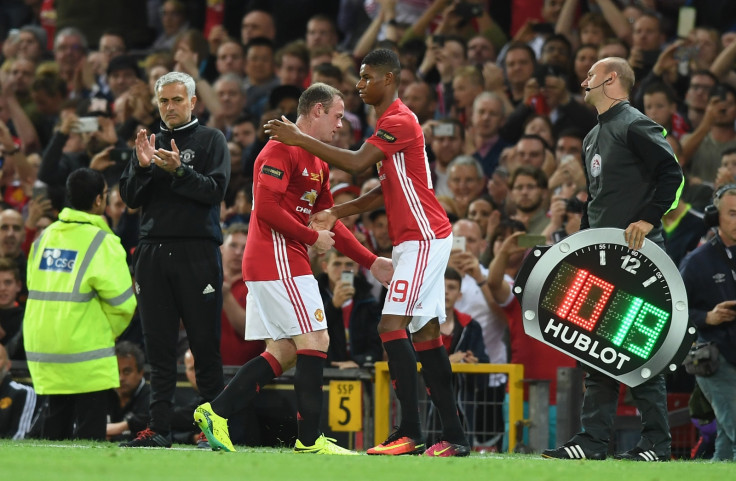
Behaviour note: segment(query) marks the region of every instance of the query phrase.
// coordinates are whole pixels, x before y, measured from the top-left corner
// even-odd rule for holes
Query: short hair
[[[537,61],[535,52],[527,43],[519,41],[511,41],[508,45],[504,59],[504,65],[505,63],[505,59],[508,58],[508,53],[514,50],[523,50],[528,53],[531,60],[534,65],[536,65]]]
[[[80,168],[75,170],[67,177],[66,186],[66,197],[71,207],[76,210],[83,211],[90,211],[98,195],[104,195],[105,185],[105,178],[101,172],[90,168]]]
[[[736,154],[736,147],[729,147],[721,151],[721,155],[720,153],[721,158],[728,155]]]
[[[212,88],[216,88],[218,84],[225,83],[235,83],[238,87],[238,89],[242,96],[246,96],[246,89],[243,84],[242,78],[233,72],[231,72],[220,75],[214,83]]]
[[[234,234],[238,234],[238,233],[247,235],[249,231],[249,225],[245,223],[241,222],[234,222],[224,229],[223,230],[223,238],[225,238],[229,235]]]
[[[605,73],[616,72],[620,79],[623,88],[627,94],[629,94],[635,82],[635,75],[633,70],[627,60],[619,57],[608,57],[610,58],[604,59]]]
[[[449,173],[453,167],[458,166],[471,166],[475,168],[479,179],[483,179],[484,175],[483,165],[474,157],[470,155],[459,155],[452,160],[448,165],[446,170]]]
[[[275,47],[273,41],[266,37],[255,37],[249,40],[245,47],[244,52],[246,56],[252,47],[263,46],[267,47],[273,52],[275,51]]]
[[[196,88],[194,79],[190,75],[183,72],[169,72],[160,77],[156,82],[154,88],[155,93],[157,96],[163,86],[175,83],[181,83],[186,87],[187,94],[190,99],[195,96]]]
[[[459,44],[462,48],[464,58],[467,59],[467,45],[466,40],[462,37],[458,35],[444,35],[444,43],[447,43],[449,41],[455,42]]]
[[[462,284],[462,277],[458,271],[451,267],[447,267],[444,274],[444,279],[446,280],[450,280],[458,282],[460,284]]]
[[[362,64],[376,68],[385,72],[391,72],[395,79],[395,84],[398,85],[401,68],[400,62],[398,56],[394,51],[387,49],[376,49],[366,55],[363,60]]]
[[[522,134],[519,139],[519,141],[526,139],[530,139],[539,141],[542,145],[544,150],[551,150],[551,147],[545,139],[537,134]],[[530,122],[535,119],[540,118],[550,123],[548,117],[542,115],[534,114],[527,119],[524,125],[525,126]]]
[[[61,37],[68,36],[75,36],[79,38],[85,53],[88,51],[88,42],[86,37],[82,31],[77,28],[73,27],[65,27],[56,33],[54,40],[54,51],[57,47]]]
[[[129,341],[124,340],[118,342],[115,346],[115,353],[116,357],[132,357],[135,361],[138,372],[144,371],[145,357],[143,350],[137,345]]]
[[[646,86],[643,95],[651,95],[657,93],[663,93],[667,99],[668,103],[677,103],[678,100],[674,91],[669,85],[663,82],[655,82]]]
[[[453,76],[453,80],[457,78],[465,78],[472,82],[474,85],[482,87],[484,86],[484,82],[483,75],[477,67],[473,65],[468,65],[460,68],[456,70]]]
[[[690,78],[690,84],[692,83],[692,79],[696,76],[706,76],[712,79],[715,85],[719,83],[719,79],[709,70],[705,69],[699,69],[690,73],[689,80]]]
[[[542,169],[540,168],[529,165],[522,165],[515,169],[509,180],[509,188],[513,187],[516,179],[522,175],[530,177],[534,179],[538,187],[546,189],[548,185],[548,180],[546,175]]]
[[[480,102],[487,100],[494,100],[500,104],[501,108],[501,112],[504,118],[506,117],[506,106],[504,102],[500,96],[496,92],[488,91],[484,91],[477,95],[473,103],[473,112],[477,109]]]
[[[118,37],[122,40],[126,47],[127,49],[127,43],[125,34],[122,29],[114,28],[115,27],[111,28],[104,29],[100,36],[100,38],[105,35],[110,36],[114,36]]]
[[[282,64],[284,56],[293,56],[301,60],[305,66],[309,67],[309,50],[303,40],[297,40],[287,44],[278,50],[276,52],[274,56],[275,64],[280,67]]]
[[[341,92],[335,88],[321,82],[317,82],[306,89],[300,96],[297,109],[298,116],[306,116],[316,104],[321,103],[325,109],[325,112],[328,112],[332,105],[335,97],[344,98]]]
[[[318,65],[314,67],[313,71],[313,75],[317,73],[325,77],[332,78],[336,79],[338,83],[343,83],[343,73],[341,69],[334,64],[325,62]]]
[[[550,43],[555,42],[559,42],[565,45],[567,49],[567,53],[568,57],[572,55],[572,44],[565,35],[556,33],[551,35],[544,40],[542,47],[542,52],[545,46]]]
[[[0,258],[0,272],[10,272],[14,278],[16,282],[21,282],[20,271],[17,264],[13,260],[6,258]]]
[[[582,141],[584,140],[585,135],[579,128],[575,127],[566,127],[559,132],[556,141],[563,137],[573,137],[578,139]]]
[[[726,195],[731,196],[736,196],[736,184],[727,184],[724,186],[715,193],[713,200],[713,204],[716,209],[720,211],[720,205],[722,200]]]
[[[625,50],[627,58],[630,52],[630,48],[626,42],[621,39],[616,37],[607,38],[601,42],[601,43],[598,47],[598,52],[603,46],[614,45],[622,46]]]
[[[582,31],[586,26],[591,25],[600,28],[603,32],[603,38],[608,38],[613,37],[613,32],[610,26],[603,15],[599,13],[591,12],[587,12],[581,16],[578,22],[578,32]]]

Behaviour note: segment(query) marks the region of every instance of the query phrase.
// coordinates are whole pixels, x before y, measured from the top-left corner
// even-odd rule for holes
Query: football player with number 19
[[[401,406],[402,418],[399,428],[383,443],[368,450],[367,454],[384,455],[419,454],[441,457],[462,456],[469,454],[469,444],[460,422],[452,389],[452,372],[447,353],[441,341],[439,323],[445,319],[444,298],[444,274],[452,245],[451,227],[445,212],[436,199],[424,150],[424,137],[416,116],[398,99],[400,64],[395,52],[380,48],[364,57],[356,87],[365,104],[374,106],[377,118],[376,131],[356,152],[330,146],[304,134],[286,119],[271,121],[264,127],[272,139],[301,147],[336,167],[357,174],[377,164],[380,186],[353,201],[333,207],[313,216],[312,227],[330,228],[338,218],[377,209],[385,204],[393,250],[394,275],[387,295],[378,329],[389,359],[389,369]],[[443,426],[441,440],[426,450],[420,424],[418,408],[416,360],[414,349],[422,365],[422,373],[432,400],[439,412]],[[413,349],[406,333],[407,326],[412,333]]]

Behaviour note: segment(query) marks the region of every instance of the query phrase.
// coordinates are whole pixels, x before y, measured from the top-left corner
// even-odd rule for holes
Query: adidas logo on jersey
[[[302,173],[302,176],[308,177],[309,175],[309,174],[306,168],[305,168]]]
[[[215,291],[213,287],[209,284],[203,289],[202,294],[207,294],[214,293]]]

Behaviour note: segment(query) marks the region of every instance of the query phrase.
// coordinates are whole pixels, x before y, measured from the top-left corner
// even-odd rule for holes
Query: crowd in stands
[[[514,0],[505,2],[474,0],[207,0],[4,0],[0,6],[0,339],[10,359],[24,360],[21,320],[27,295],[26,266],[30,246],[66,205],[65,184],[70,173],[85,166],[102,172],[109,188],[105,217],[131,258],[138,242],[140,212],[125,205],[118,190],[119,179],[132,156],[138,130],[161,131],[154,83],[170,70],[189,73],[196,81],[195,118],[226,135],[232,172],[221,210],[224,273],[221,352],[224,365],[242,365],[263,350],[263,343],[243,341],[246,291],[241,263],[253,201],[252,186],[254,159],[269,140],[261,126],[283,115],[294,121],[300,92],[316,81],[339,88],[345,99],[345,119],[332,144],[355,149],[373,133],[376,118],[355,90],[362,57],[377,47],[395,49],[402,63],[399,95],[423,126],[428,167],[435,193],[465,245],[453,251],[445,278],[455,304],[446,306],[453,320],[441,331],[452,362],[522,362],[530,375],[554,380],[555,367],[573,366],[575,361],[525,336],[519,307],[508,288],[523,259],[503,241],[517,231],[545,236],[550,245],[578,230],[587,195],[582,148],[584,135],[597,123],[596,111],[584,103],[582,84],[595,61],[610,56],[627,58],[637,77],[629,102],[662,126],[684,172],[686,184],[678,206],[663,218],[668,252],[676,265],[709,235],[701,216],[717,188],[736,181],[736,3],[731,0]],[[364,367],[384,358],[376,328],[386,290],[366,271],[335,250],[313,259],[332,340],[328,361],[336,368]],[[126,366],[107,434],[115,440],[145,424],[139,397],[147,392],[142,381],[142,331],[135,317],[116,352]],[[359,241],[375,254],[391,257],[385,210],[343,220]],[[330,181],[336,205],[348,201],[378,185],[375,168],[356,175],[331,168]],[[494,374],[474,390],[502,401],[507,379]],[[673,391],[690,392],[694,379],[678,371],[668,382]],[[695,7],[695,23],[678,25],[679,6]],[[502,424],[500,411],[478,414],[475,423]],[[183,334],[179,353],[183,364],[187,345]],[[0,428],[0,436],[18,437],[17,432]],[[352,280],[340,275],[352,271]]]

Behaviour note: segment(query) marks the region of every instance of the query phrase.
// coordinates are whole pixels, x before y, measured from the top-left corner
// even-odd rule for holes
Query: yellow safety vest
[[[132,288],[132,280],[126,261],[126,253],[118,238],[109,228],[103,217],[71,209],[64,209],[59,216],[59,220],[49,226],[32,246],[27,265],[27,280],[29,292],[23,323],[23,333],[28,365],[36,392],[40,394],[70,394],[91,392],[119,387],[117,360],[114,350],[115,340],[129,324],[137,304]]]

